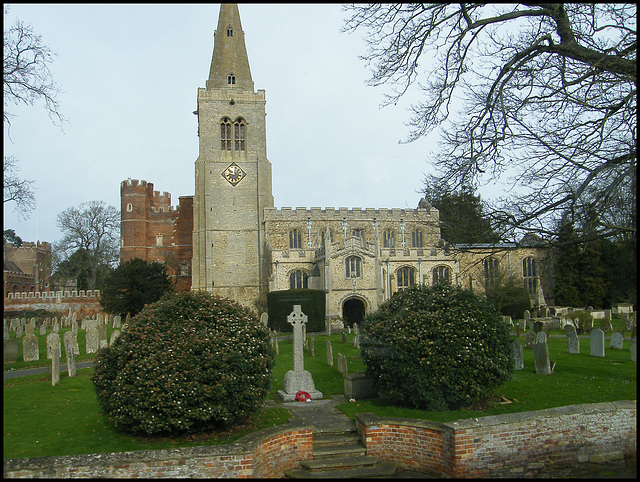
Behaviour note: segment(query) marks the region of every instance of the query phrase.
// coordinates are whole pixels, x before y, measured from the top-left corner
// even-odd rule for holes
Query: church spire
[[[251,75],[244,37],[237,4],[221,4],[217,29],[214,34],[214,47],[209,76],[206,86],[206,90],[227,87],[253,91],[254,87]]]

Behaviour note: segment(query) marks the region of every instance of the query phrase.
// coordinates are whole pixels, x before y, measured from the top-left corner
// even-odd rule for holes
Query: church
[[[181,196],[178,208],[172,208],[170,193],[155,191],[152,183],[129,179],[121,182],[121,262],[134,258],[165,263],[179,290],[205,290],[237,301],[258,311],[264,311],[267,292],[303,288],[322,290],[326,293],[327,317],[344,319],[349,323],[358,322],[396,292],[418,283],[429,284],[445,281],[482,292],[487,283],[496,282],[506,274],[518,277],[529,291],[533,306],[552,304],[553,271],[546,247],[537,245],[450,245],[440,237],[439,212],[422,199],[414,209],[329,208],[274,207],[271,164],[266,155],[265,90],[255,90],[237,4],[222,4],[220,10],[209,74],[204,88],[198,88],[197,105],[199,155],[195,163],[195,196]]]

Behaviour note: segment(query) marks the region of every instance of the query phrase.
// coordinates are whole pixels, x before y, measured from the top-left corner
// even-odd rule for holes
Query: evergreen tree
[[[580,274],[580,250],[578,246],[578,240],[574,228],[573,223],[565,220],[561,225],[559,229],[557,254],[556,261],[556,271],[557,275],[555,289],[555,296],[556,304],[570,306],[579,306],[581,303],[578,288],[578,281]]]
[[[167,292],[172,290],[172,283],[166,272],[166,268],[163,264],[155,262],[151,263],[135,258],[122,264],[110,273],[105,280],[105,286],[101,294],[100,303],[107,313],[115,313],[135,315],[143,309],[145,305],[155,302]]]

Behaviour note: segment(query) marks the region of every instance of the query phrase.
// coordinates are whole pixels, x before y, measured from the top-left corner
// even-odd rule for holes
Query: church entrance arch
[[[365,315],[365,304],[361,299],[356,297],[352,297],[344,301],[342,308],[342,317],[345,323],[345,326],[352,326],[355,322],[360,326]]]

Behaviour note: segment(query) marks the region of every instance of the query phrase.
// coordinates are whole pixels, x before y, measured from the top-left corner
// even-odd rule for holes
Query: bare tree
[[[89,289],[95,289],[95,285],[99,267],[103,265],[113,266],[119,258],[119,243],[120,213],[115,207],[106,205],[103,201],[92,201],[90,202],[82,203],[76,208],[69,208],[58,215],[56,223],[63,233],[63,238],[54,244],[55,259],[58,264],[65,260],[81,249],[86,256]]]
[[[4,106],[3,119],[9,124],[13,116],[7,109],[7,105],[23,103],[33,105],[36,100],[42,100],[47,111],[54,124],[60,124],[64,121],[59,109],[57,96],[60,91],[53,78],[49,66],[54,55],[48,47],[42,43],[41,37],[35,33],[31,27],[23,24],[20,20],[16,20],[14,24],[4,31],[4,43],[3,92]],[[7,8],[5,7],[4,13],[6,21]]]
[[[35,207],[36,203],[32,185],[33,181],[29,181],[20,179],[17,174],[18,169],[17,160],[12,156],[5,156],[3,163],[3,172],[4,176],[3,185],[3,203],[11,202],[15,202],[14,210],[20,218],[27,219],[31,212]]]
[[[439,153],[433,161],[441,180],[457,186],[474,186],[501,181],[507,194],[490,202],[493,222],[509,228],[508,235],[514,238],[523,231],[552,235],[560,217],[567,212],[578,218],[590,210],[608,214],[600,217],[599,236],[610,236],[625,232],[635,235],[635,216],[620,216],[619,208],[635,209],[636,130],[636,6],[632,4],[443,4],[372,4],[347,6],[351,13],[345,24],[345,31],[364,29],[369,52],[363,57],[372,68],[371,85],[394,84],[394,94],[388,95],[385,104],[397,102],[412,86],[418,85],[425,100],[413,106],[408,141],[416,140],[439,126],[442,133]]]

